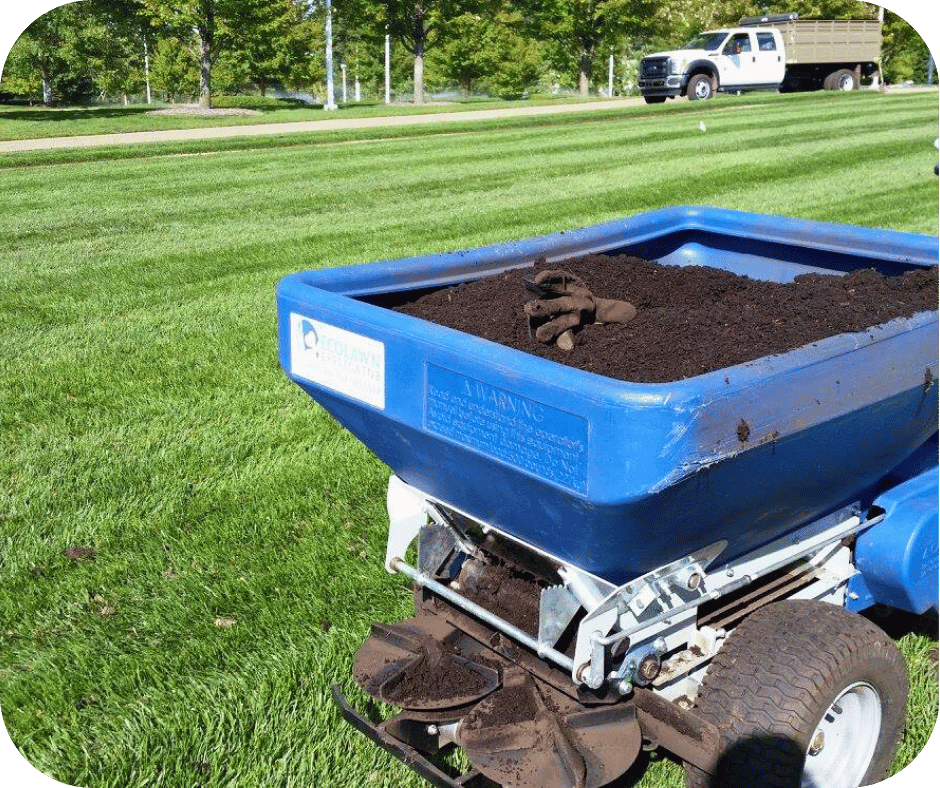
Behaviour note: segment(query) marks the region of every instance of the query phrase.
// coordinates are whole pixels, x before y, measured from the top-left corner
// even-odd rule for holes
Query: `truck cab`
[[[685,95],[694,100],[709,99],[718,91],[736,91],[779,88],[783,82],[786,70],[786,55],[783,38],[780,31],[773,27],[740,27],[702,32],[677,50],[655,53],[644,58],[640,66],[639,87],[648,103],[661,103],[668,97]]]

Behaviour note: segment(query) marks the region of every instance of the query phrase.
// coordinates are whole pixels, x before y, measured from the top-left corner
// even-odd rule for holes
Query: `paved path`
[[[168,130],[14,140],[0,142],[0,153],[82,147],[119,146],[157,142],[214,139],[241,136],[259,136],[362,128],[455,123],[509,117],[592,111],[600,109],[614,109],[644,104],[642,97],[547,106],[525,106],[501,109],[410,115],[357,118],[331,118],[313,121],[225,126],[179,130]]]

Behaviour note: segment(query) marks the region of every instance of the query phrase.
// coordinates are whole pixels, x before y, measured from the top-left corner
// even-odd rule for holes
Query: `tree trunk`
[[[423,41],[418,41],[415,47],[414,74],[414,104],[424,104],[424,66]]]
[[[201,41],[200,74],[200,90],[199,103],[200,107],[207,108],[211,108],[211,74],[212,68],[211,45],[204,37]]]
[[[47,69],[43,68],[41,72],[42,83],[43,101],[44,106],[51,107],[54,102],[53,90],[52,86],[51,75]]]
[[[589,95],[593,56],[586,52],[582,52],[580,59],[579,90],[579,95],[586,97]]]
[[[199,103],[200,107],[211,108],[211,76],[213,61],[214,36],[215,30],[213,5],[208,4],[204,26],[200,25],[198,32],[200,40],[200,92]]]

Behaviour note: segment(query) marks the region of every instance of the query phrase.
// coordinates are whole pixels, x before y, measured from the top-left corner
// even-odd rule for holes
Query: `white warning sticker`
[[[290,362],[293,375],[381,409],[385,408],[385,346],[382,342],[291,312],[290,317]]]

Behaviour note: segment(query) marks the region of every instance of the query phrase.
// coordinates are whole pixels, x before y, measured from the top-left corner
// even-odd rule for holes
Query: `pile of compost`
[[[652,383],[674,381],[791,350],[840,333],[867,331],[872,340],[878,339],[879,323],[939,308],[937,267],[886,277],[873,270],[860,270],[844,275],[805,274],[786,284],[752,279],[715,268],[667,266],[630,256],[589,255],[550,265],[544,263],[431,293],[398,308],[402,312],[574,367],[621,380]],[[574,347],[569,351],[536,340],[523,305],[534,296],[524,283],[540,271],[561,266],[582,280],[596,297],[631,302],[637,309],[637,316],[627,324],[589,324],[574,333]]]

